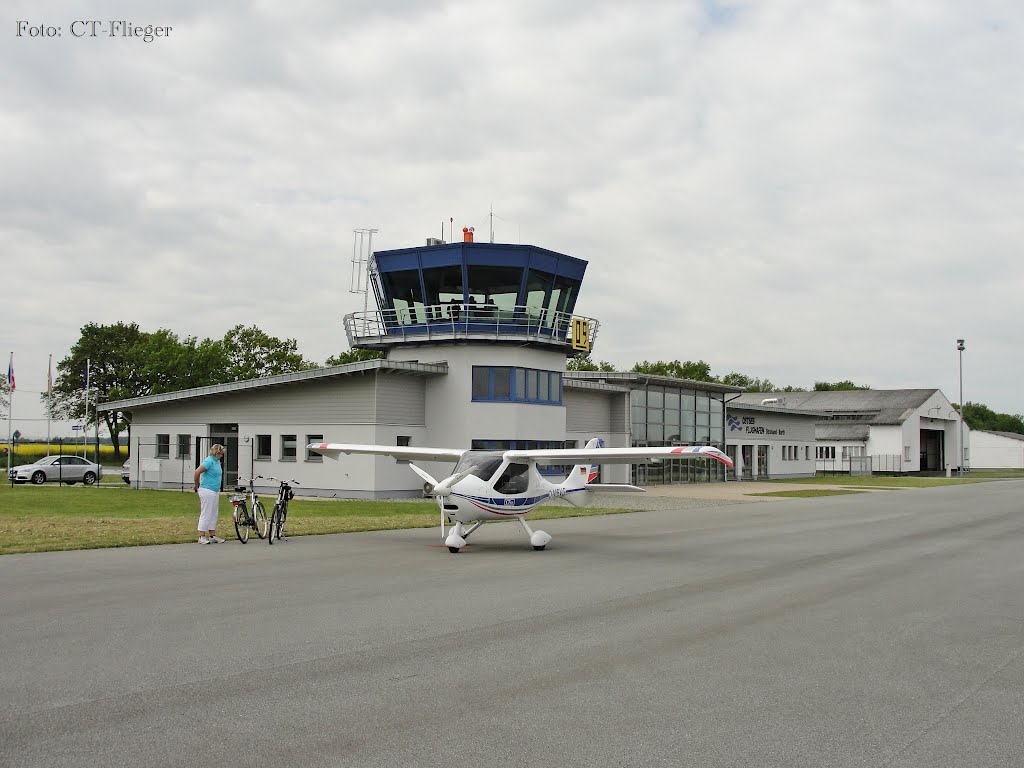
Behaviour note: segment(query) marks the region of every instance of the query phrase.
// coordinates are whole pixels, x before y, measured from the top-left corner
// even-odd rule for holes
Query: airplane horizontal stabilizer
[[[588,491],[615,493],[627,493],[646,492],[644,488],[627,484],[614,484],[590,483],[585,486]]]

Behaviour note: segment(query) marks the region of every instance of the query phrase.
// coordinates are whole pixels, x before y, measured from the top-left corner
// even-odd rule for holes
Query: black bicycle
[[[231,496],[230,501],[233,507],[233,519],[237,537],[242,544],[247,543],[251,530],[255,530],[259,538],[268,536],[270,525],[264,506],[255,493],[255,479],[263,479],[261,475],[250,479],[248,489],[245,485],[236,486],[235,490],[238,495]]]
[[[300,485],[296,480],[280,480],[277,500],[274,505],[271,515],[268,536],[268,544],[273,544],[275,537],[279,540],[285,537],[284,533],[288,510],[288,502],[294,498],[294,493],[290,484]]]

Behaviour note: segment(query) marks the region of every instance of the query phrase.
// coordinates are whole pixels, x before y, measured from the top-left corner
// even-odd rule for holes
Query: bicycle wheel
[[[248,522],[248,512],[245,506],[240,505],[234,509],[234,525],[238,539],[242,544],[246,543],[249,537],[250,530]]]
[[[284,532],[287,515],[287,503],[280,508],[277,521],[277,530],[276,534],[279,541],[284,537]]]
[[[275,527],[279,511],[279,504],[275,504],[270,517],[267,538],[268,544],[272,545],[274,540]]]
[[[258,499],[254,502],[253,515],[256,532],[259,538],[265,538],[269,529],[269,521],[264,506]]]

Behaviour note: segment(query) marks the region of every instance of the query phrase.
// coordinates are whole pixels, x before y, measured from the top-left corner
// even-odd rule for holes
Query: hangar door
[[[944,430],[920,429],[920,463],[919,470],[923,472],[942,472],[945,468],[944,445]]]

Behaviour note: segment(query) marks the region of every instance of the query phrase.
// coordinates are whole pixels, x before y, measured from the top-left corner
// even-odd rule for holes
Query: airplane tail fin
[[[590,495],[585,488],[597,477],[599,468],[597,464],[580,464],[575,466],[561,486],[566,492],[563,498],[576,507],[582,507],[586,505]],[[594,437],[587,443],[586,448],[600,448],[604,446],[602,437]]]

